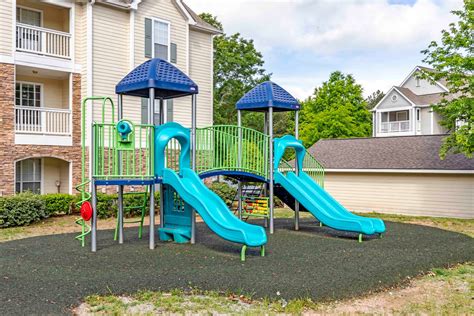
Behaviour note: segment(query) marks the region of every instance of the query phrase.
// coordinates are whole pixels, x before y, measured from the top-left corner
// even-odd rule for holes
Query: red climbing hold
[[[91,219],[93,212],[92,206],[90,202],[89,201],[85,201],[82,205],[80,209],[81,217],[85,220],[83,221],[88,221]]]

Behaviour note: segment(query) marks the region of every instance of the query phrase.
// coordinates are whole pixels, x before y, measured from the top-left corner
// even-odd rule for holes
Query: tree
[[[314,94],[304,101],[302,105],[300,124],[300,135],[306,147],[310,146],[322,138],[337,138],[360,137],[370,136],[371,130],[371,115],[367,108],[367,103],[363,97],[363,90],[361,86],[356,83],[352,75],[346,75],[338,71],[334,71],[330,76],[329,80],[323,83],[321,87],[315,89]]]
[[[235,108],[236,102],[248,91],[259,83],[269,80],[270,76],[263,67],[264,63],[262,54],[255,48],[253,40],[244,38],[238,33],[227,35],[225,33],[214,37],[214,124],[235,124],[237,119],[237,114]],[[223,26],[215,17],[208,13],[203,13],[199,15],[203,20],[217,28],[223,31]],[[245,113],[244,116],[251,116],[256,114]]]
[[[449,134],[444,140],[440,150],[440,156],[443,160],[448,154],[462,153],[472,159],[474,148],[474,132],[473,128],[474,114],[474,101],[473,97],[474,85],[474,38],[473,34],[474,16],[474,2],[470,0],[464,0],[464,9],[451,12],[460,18],[456,23],[450,23],[448,30],[442,30],[441,42],[432,41],[426,50],[421,51],[425,56],[423,61],[431,65],[435,71],[429,72],[420,72],[420,76],[433,82],[435,81],[444,80],[449,91],[449,96],[445,93],[442,100],[433,107],[435,111],[439,113],[442,118],[440,124],[446,128]]]
[[[371,95],[366,98],[367,105],[367,109],[371,110],[372,109],[376,106],[385,95],[386,94],[379,90],[376,91],[371,94]]]

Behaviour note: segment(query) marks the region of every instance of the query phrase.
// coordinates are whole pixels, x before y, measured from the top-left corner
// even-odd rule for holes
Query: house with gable
[[[393,86],[373,109],[373,138],[322,139],[308,149],[325,168],[325,187],[339,202],[352,211],[447,217],[474,218],[474,159],[470,159],[461,154],[448,155],[443,161],[439,156],[440,147],[447,132],[440,124],[441,117],[434,111],[432,106],[440,101],[447,92],[446,99],[451,97],[445,81],[430,82],[417,76],[420,71],[431,73],[433,69],[420,66],[416,66],[398,86]]]

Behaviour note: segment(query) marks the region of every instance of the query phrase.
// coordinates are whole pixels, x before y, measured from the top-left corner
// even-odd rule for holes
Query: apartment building
[[[187,74],[199,85],[200,91],[198,98],[198,126],[212,125],[213,50],[212,39],[219,31],[199,18],[188,6],[179,0],[153,0],[57,1],[5,0],[0,9],[0,124],[3,128],[0,143],[0,196],[17,192],[30,191],[37,193],[74,193],[74,186],[80,182],[81,164],[80,150],[81,128],[81,99],[86,96],[99,95],[114,96],[114,85],[133,68],[150,58],[158,57],[170,61]],[[165,118],[190,126],[190,101],[184,98],[168,102]],[[125,98],[124,117],[136,122],[145,121],[144,100],[133,98]],[[98,109],[92,105],[87,108],[87,115],[97,113]]]

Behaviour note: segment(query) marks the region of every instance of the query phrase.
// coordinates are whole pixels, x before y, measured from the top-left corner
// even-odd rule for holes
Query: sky
[[[426,48],[432,40],[440,40],[441,30],[457,19],[449,11],[462,9],[462,0],[285,0],[184,0],[197,13],[208,12],[214,15],[223,23],[224,31],[228,34],[239,32],[243,37],[253,39],[257,50],[262,52],[265,62],[264,68],[272,74],[272,80],[282,86],[299,99],[305,99],[313,93],[314,89],[328,79],[331,72],[338,70],[353,75],[358,83],[362,85],[365,97],[378,89],[386,92],[392,85],[399,85],[416,65],[421,65],[423,57],[420,51]]]

